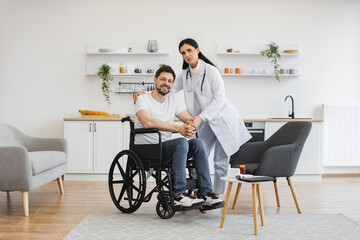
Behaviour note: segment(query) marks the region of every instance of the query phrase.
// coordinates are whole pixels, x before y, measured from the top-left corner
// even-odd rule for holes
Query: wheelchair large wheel
[[[145,172],[141,161],[137,155],[133,152],[128,150],[124,150],[117,154],[111,165],[108,178],[108,184],[111,197],[116,207],[122,212],[127,213],[131,213],[136,211],[141,205],[144,199],[146,188],[146,183]]]
[[[158,200],[156,207],[156,211],[159,217],[163,219],[169,219],[173,217],[175,213],[175,211],[173,205],[172,205],[170,197],[166,197],[161,200]]]

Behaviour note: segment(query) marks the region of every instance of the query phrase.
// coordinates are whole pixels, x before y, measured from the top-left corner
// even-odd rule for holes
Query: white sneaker
[[[206,194],[204,197],[205,202],[204,203],[203,205],[210,206],[216,206],[222,204],[224,201],[218,198],[215,194],[211,192],[211,193]]]
[[[174,199],[174,205],[177,206],[190,207],[196,205],[200,205],[204,203],[204,201],[203,199],[199,199],[189,195],[186,193],[182,193],[181,195],[175,198]]]

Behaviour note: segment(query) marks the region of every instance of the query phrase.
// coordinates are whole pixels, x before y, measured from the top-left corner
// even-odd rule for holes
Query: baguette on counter
[[[99,111],[85,110],[79,110],[79,112],[83,115],[98,115],[109,116],[110,114],[106,112]]]
[[[88,120],[92,119],[97,120],[120,120],[120,115],[118,114],[114,114],[112,115],[106,112],[99,111],[85,110],[79,110],[82,116],[82,118],[84,118]]]

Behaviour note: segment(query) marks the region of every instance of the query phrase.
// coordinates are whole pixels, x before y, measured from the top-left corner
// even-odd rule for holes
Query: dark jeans
[[[203,140],[199,138],[196,138],[188,140],[184,138],[179,138],[166,141],[162,142],[162,164],[171,164],[172,166],[174,179],[173,190],[173,195],[177,196],[186,191],[186,162],[188,158],[193,157],[195,161],[195,167],[197,174],[198,178],[198,182],[200,186],[200,193],[205,194],[212,192],[212,187],[209,169],[207,154]]]

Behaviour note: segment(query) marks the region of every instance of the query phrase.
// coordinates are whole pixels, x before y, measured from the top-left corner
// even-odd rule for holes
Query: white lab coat
[[[224,151],[228,157],[235,153],[241,145],[248,141],[251,137],[243,121],[235,107],[226,99],[225,94],[224,82],[217,68],[199,59],[199,76],[196,83],[195,92],[199,103],[194,102],[194,96],[193,81],[188,73],[188,79],[186,79],[186,72],[189,70],[183,70],[179,76],[175,80],[172,91],[174,93],[184,90],[184,95],[187,111],[193,116],[200,115],[210,127],[216,136]],[[200,104],[200,112],[195,110],[194,104]],[[204,74],[205,72],[205,76],[201,92],[201,85]]]

